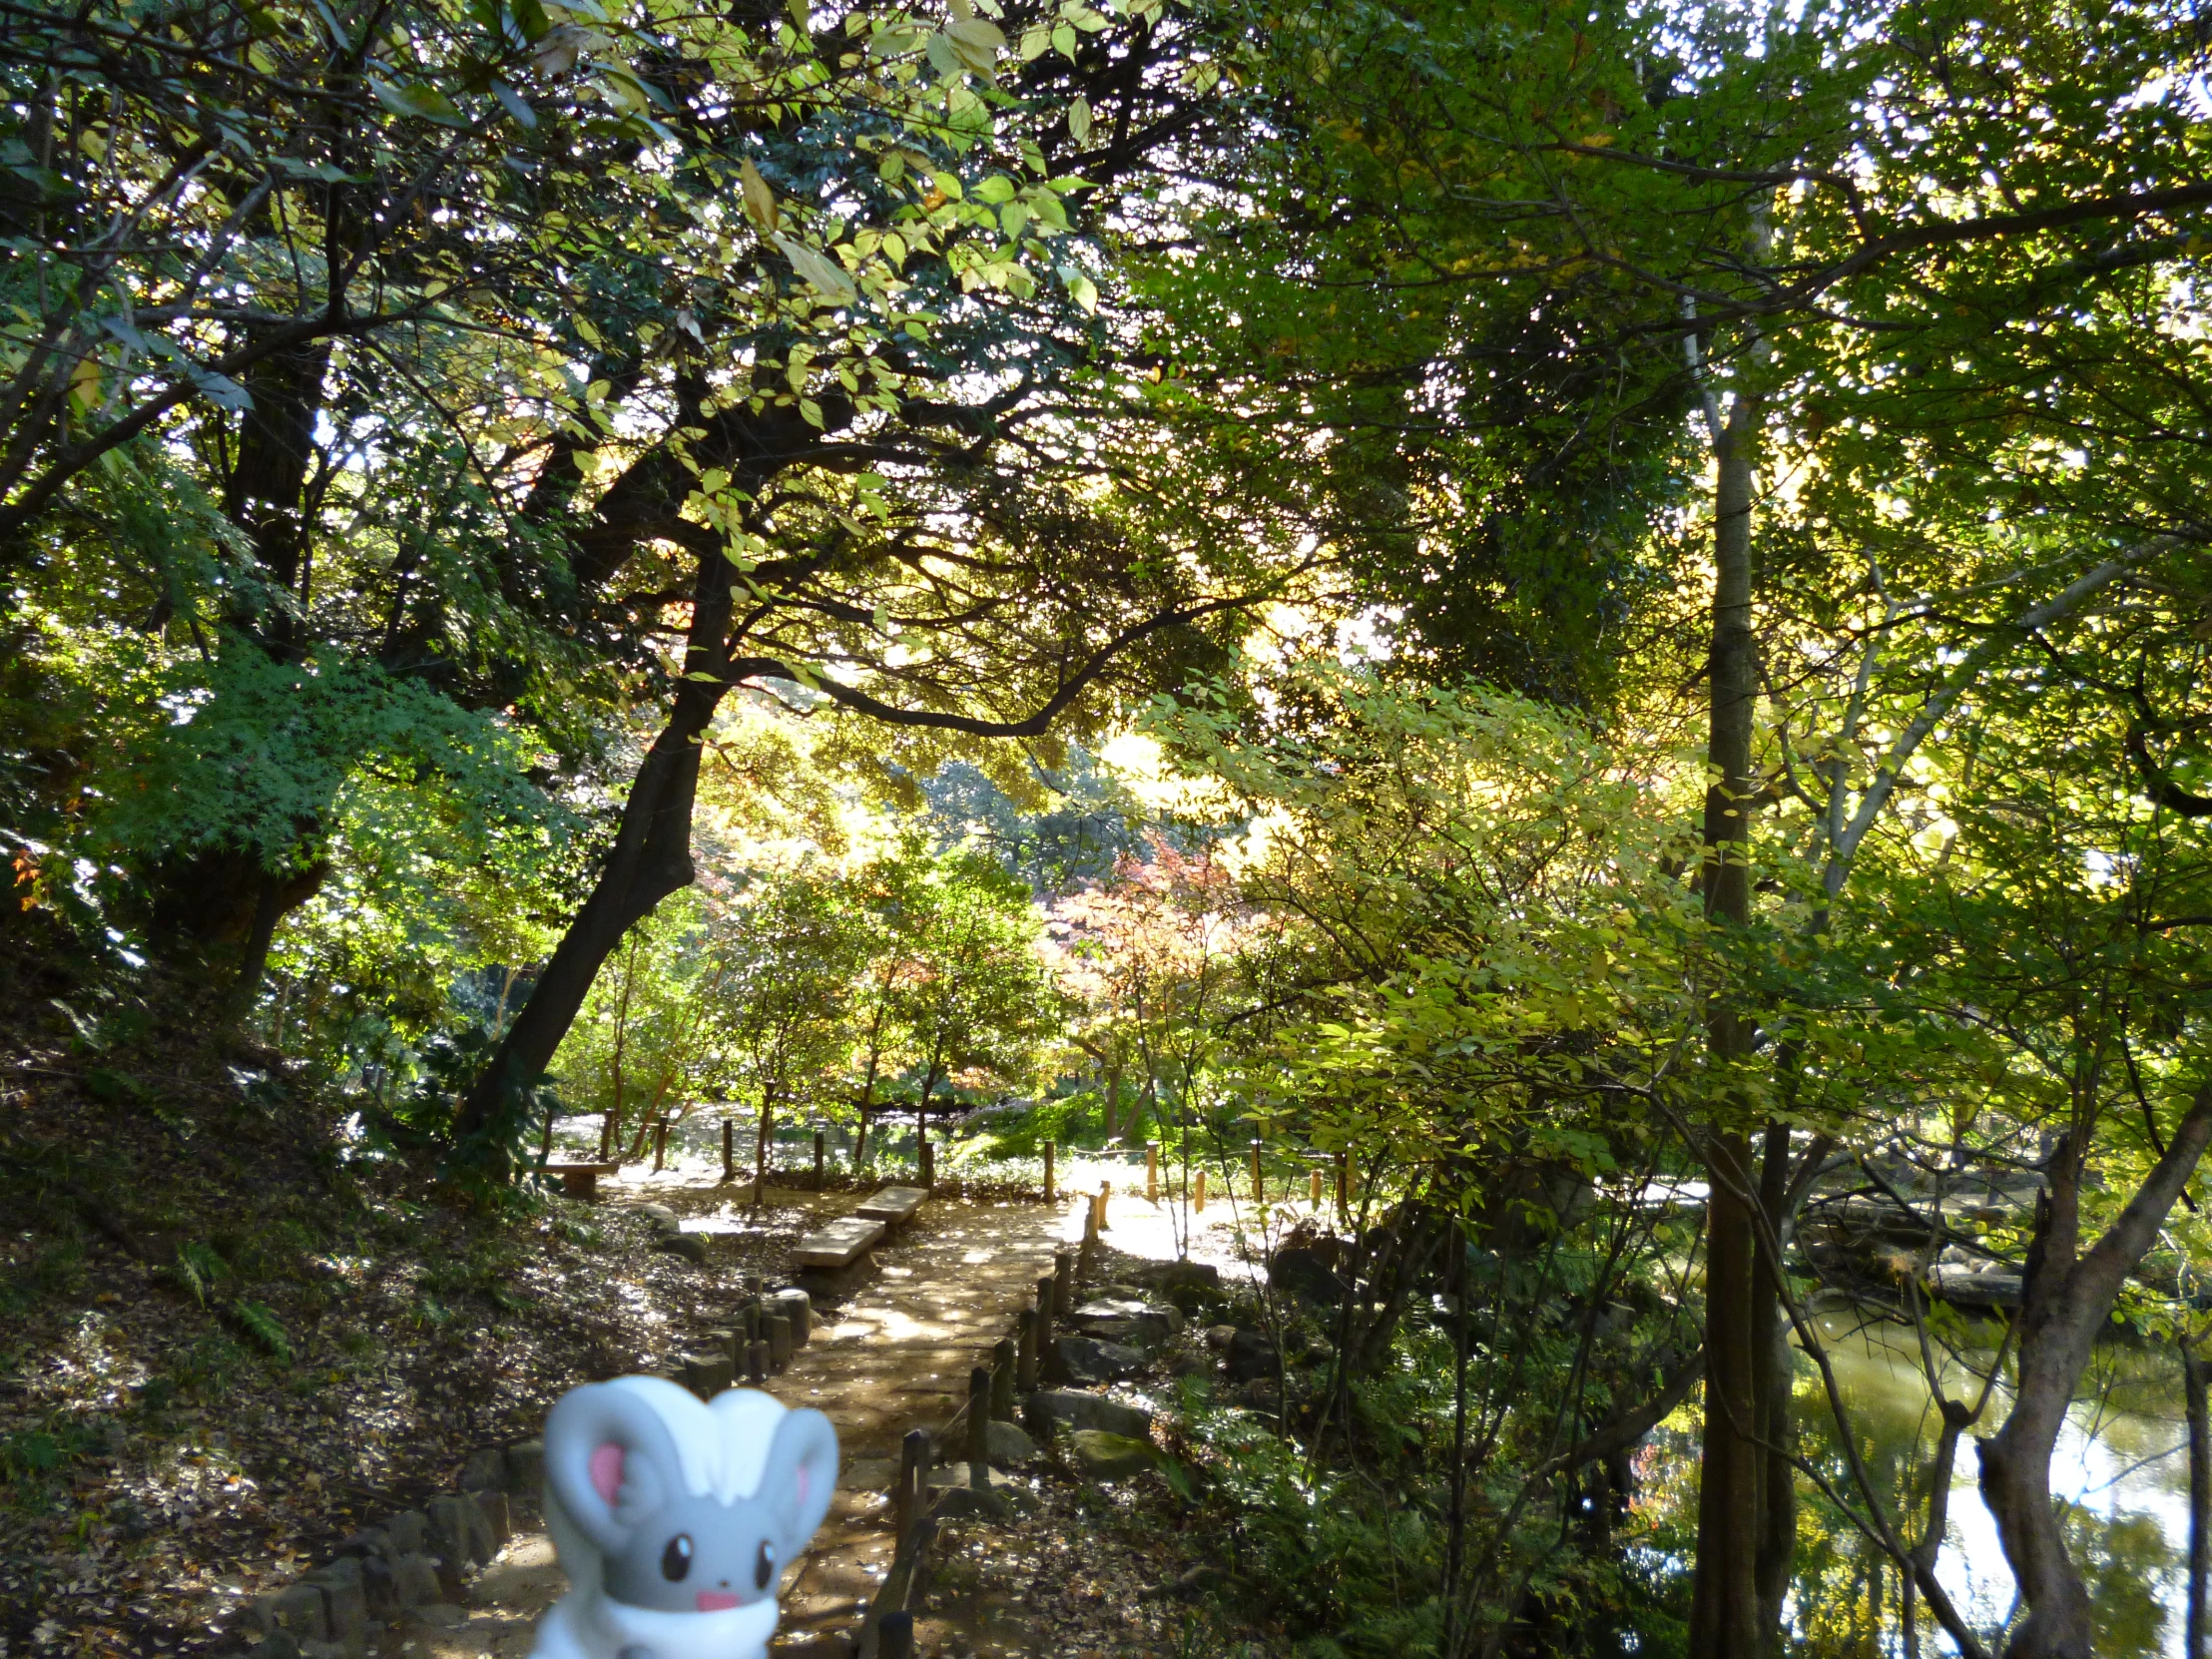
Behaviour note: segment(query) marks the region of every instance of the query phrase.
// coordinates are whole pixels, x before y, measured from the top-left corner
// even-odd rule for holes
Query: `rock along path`
[[[911,1427],[941,1424],[965,1395],[969,1371],[1007,1331],[1015,1310],[1030,1303],[1056,1249],[1080,1235],[1080,1224],[1061,1207],[938,1200],[873,1254],[880,1275],[818,1324],[812,1341],[767,1387],[788,1404],[822,1408],[837,1426],[843,1463],[836,1502],[797,1574],[785,1584],[779,1653],[843,1653],[889,1565],[893,1542],[888,1490],[896,1474],[899,1438]],[[383,1647],[412,1659],[519,1659],[528,1653],[535,1620],[567,1587],[547,1537],[535,1529],[518,1536],[473,1584],[468,1609],[421,1610]]]

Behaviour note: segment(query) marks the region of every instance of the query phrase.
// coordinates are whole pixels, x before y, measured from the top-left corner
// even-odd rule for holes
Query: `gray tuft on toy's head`
[[[838,1462],[835,1434],[827,1416],[812,1409],[785,1410],[763,1395],[733,1389],[708,1409],[666,1383],[667,1394],[628,1380],[574,1388],[555,1405],[544,1435],[547,1492],[603,1556],[603,1593],[621,1603],[668,1612],[714,1612],[774,1596],[784,1567],[799,1555],[829,1512]],[[732,1490],[724,1436],[757,1436],[766,1430],[769,1442],[749,1492]],[[680,1449],[679,1435],[691,1436],[696,1443]],[[757,1437],[747,1459],[759,1455]]]

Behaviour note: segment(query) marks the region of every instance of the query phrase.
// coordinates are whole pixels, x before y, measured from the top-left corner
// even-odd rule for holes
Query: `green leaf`
[[[1057,268],[1057,274],[1070,294],[1085,311],[1095,314],[1098,307],[1098,291],[1092,278],[1076,267],[1063,265]]]
[[[401,87],[372,77],[371,86],[378,101],[395,114],[421,118],[443,125],[458,127],[467,125],[465,118],[442,91],[423,83],[410,83]]]
[[[772,234],[772,239],[801,276],[817,288],[841,303],[850,303],[857,299],[857,290],[847,274],[832,260],[779,231]]]
[[[1006,46],[1004,34],[992,24],[981,19],[950,22],[944,32],[960,62],[979,73],[988,76],[995,72],[997,54]]]
[[[1067,114],[1068,129],[1071,139],[1078,145],[1086,144],[1092,128],[1092,112],[1085,97],[1077,96],[1070,105]]]
[[[520,125],[527,129],[535,129],[537,122],[536,113],[520,95],[503,80],[494,79],[490,84],[490,89],[497,100]]]

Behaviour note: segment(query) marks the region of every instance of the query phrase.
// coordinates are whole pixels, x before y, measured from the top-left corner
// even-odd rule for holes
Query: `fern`
[[[241,1298],[233,1302],[232,1311],[239,1325],[255,1343],[282,1364],[290,1365],[293,1355],[287,1337],[272,1310],[263,1305]]]
[[[202,1306],[206,1305],[207,1291],[228,1272],[226,1264],[211,1246],[194,1240],[180,1246],[176,1254],[175,1272],[178,1278]]]

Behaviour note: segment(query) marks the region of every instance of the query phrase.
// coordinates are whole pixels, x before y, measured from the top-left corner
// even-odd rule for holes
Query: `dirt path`
[[[874,1254],[881,1275],[818,1326],[813,1340],[767,1387],[787,1403],[824,1409],[837,1426],[844,1464],[835,1505],[795,1579],[786,1586],[779,1654],[843,1654],[892,1557],[891,1519],[886,1493],[895,1475],[898,1439],[909,1428],[943,1422],[965,1392],[969,1368],[1006,1332],[1015,1310],[1032,1300],[1037,1278],[1050,1271],[1052,1252],[1080,1229],[1061,1207],[934,1200],[897,1238]],[[548,1540],[534,1529],[518,1536],[474,1584],[467,1609],[420,1610],[385,1648],[413,1659],[519,1659],[528,1653],[534,1621],[566,1588]],[[671,1201],[676,1195],[665,1185],[647,1196]]]

